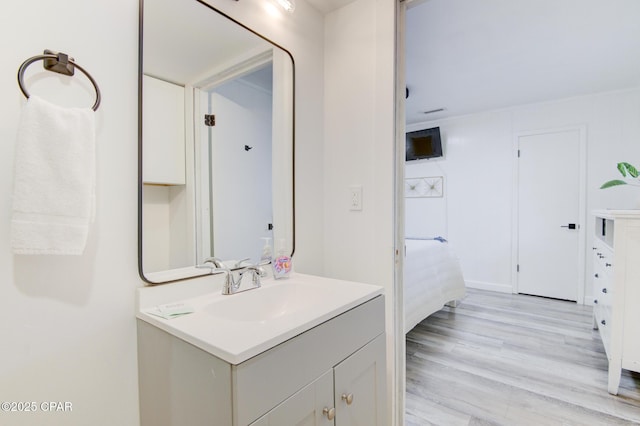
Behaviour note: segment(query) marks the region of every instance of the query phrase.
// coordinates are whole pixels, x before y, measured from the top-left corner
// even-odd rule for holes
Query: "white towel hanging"
[[[47,254],[78,255],[83,253],[87,240],[89,225],[93,220],[95,208],[95,112],[89,108],[64,108],[50,103],[36,96],[31,96],[23,109],[18,132],[18,141],[16,149],[12,225],[12,247],[15,254]]]

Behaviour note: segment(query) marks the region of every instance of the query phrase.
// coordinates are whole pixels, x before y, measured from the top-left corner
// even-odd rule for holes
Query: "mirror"
[[[241,24],[199,0],[140,0],[139,135],[139,275],[149,283],[163,283],[212,273],[211,268],[202,266],[204,259],[215,256],[231,266],[241,261],[257,263],[267,237],[274,252],[283,250],[292,255],[294,250],[293,174],[294,124],[294,63],[290,53]]]

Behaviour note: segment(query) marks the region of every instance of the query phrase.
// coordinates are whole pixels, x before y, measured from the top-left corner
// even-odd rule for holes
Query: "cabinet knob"
[[[602,321],[601,319],[601,324],[604,325],[606,325],[606,321],[603,319]]]
[[[613,265],[610,263],[605,263],[606,268],[607,267],[611,267]]]
[[[598,300],[596,299],[594,299],[594,304],[598,304]]]
[[[602,290],[603,291],[601,292],[606,294],[607,292],[607,288],[603,288]]]
[[[335,416],[335,408],[331,407],[333,408],[324,407],[322,414],[326,416],[328,420],[333,420]]]
[[[599,274],[597,273],[595,273],[594,277],[597,278],[599,278]]]
[[[353,401],[353,395],[352,393],[346,394],[343,393],[341,397],[341,399],[347,403],[347,405],[351,405]]]

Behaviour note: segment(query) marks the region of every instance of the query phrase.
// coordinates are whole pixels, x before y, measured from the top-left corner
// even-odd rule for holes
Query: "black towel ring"
[[[18,83],[21,91],[27,99],[31,97],[24,86],[24,72],[29,65],[39,60],[43,60],[43,67],[47,70],[70,76],[74,76],[74,69],[77,68],[90,80],[94,87],[96,92],[96,100],[92,108],[93,112],[97,110],[101,101],[101,96],[100,91],[96,82],[90,74],[83,68],[79,65],[75,63],[73,58],[70,58],[67,54],[45,50],[43,54],[32,57],[24,61],[21,65],[18,71]]]

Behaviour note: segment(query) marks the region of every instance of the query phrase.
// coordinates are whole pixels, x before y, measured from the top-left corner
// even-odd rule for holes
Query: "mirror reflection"
[[[293,217],[293,60],[288,52],[198,0],[141,0],[141,142],[140,270],[144,279],[154,284],[211,273],[209,268],[198,268],[208,257],[217,257],[232,266],[241,261],[257,263],[266,242],[274,249],[293,253],[294,232]]]

